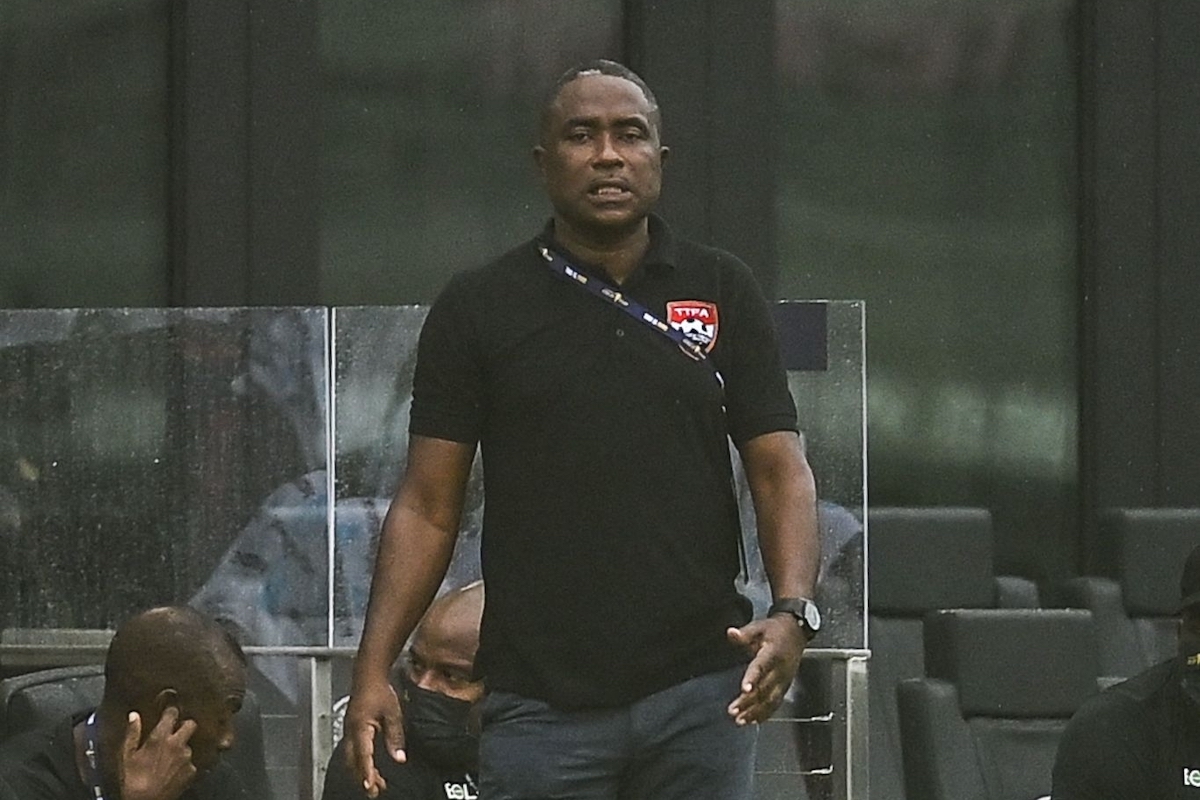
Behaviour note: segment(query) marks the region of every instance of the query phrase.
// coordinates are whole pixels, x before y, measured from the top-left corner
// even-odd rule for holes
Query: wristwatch
[[[822,618],[816,603],[807,598],[799,597],[777,598],[771,605],[768,611],[768,617],[781,613],[791,615],[810,640],[820,631],[822,624]]]

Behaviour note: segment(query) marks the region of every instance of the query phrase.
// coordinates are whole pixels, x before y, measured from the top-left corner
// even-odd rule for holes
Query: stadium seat
[[[868,512],[869,601],[869,643],[872,653],[869,664],[870,742],[870,796],[872,800],[900,800],[904,798],[895,687],[901,680],[925,675],[922,619],[928,611],[946,608],[992,608],[1000,605],[1037,606],[1038,592],[1034,582],[1018,577],[996,577],[993,573],[993,533],[990,513],[986,509],[947,507],[915,508],[870,508]]]
[[[1127,678],[1175,653],[1179,574],[1187,554],[1200,543],[1200,509],[1109,509],[1099,517],[1096,537],[1087,557],[1087,575],[1064,582],[1055,605],[1091,610],[1097,628],[1101,674],[1109,678]]]
[[[1059,737],[1078,705],[1098,690],[1095,633],[1089,612],[1082,610],[970,609],[933,612],[925,620],[925,665],[928,677],[903,680],[897,690],[902,746],[904,780],[908,797],[924,800],[1032,800],[1049,796],[1053,762]]]

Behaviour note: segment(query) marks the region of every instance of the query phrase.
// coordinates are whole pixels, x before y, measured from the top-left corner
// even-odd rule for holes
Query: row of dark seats
[[[958,508],[872,508],[868,516],[869,612],[870,796],[874,800],[1026,800],[1048,794],[1050,769],[1059,734],[1078,705],[1105,683],[1134,674],[1174,652],[1178,578],[1186,553],[1200,541],[1200,509],[1113,510],[1102,518],[1088,572],[1047,593],[1028,578],[995,575],[992,522],[987,510]],[[0,739],[98,701],[103,679],[97,667],[68,669],[7,679],[0,684]],[[264,785],[261,719],[254,700],[240,716],[238,756]]]
[[[1188,552],[1200,542],[1200,509],[1113,509],[1102,516],[1086,570],[1090,574],[1047,589],[1026,578],[994,575],[992,519],[986,510],[958,508],[874,508],[868,515],[869,603],[870,797],[876,800],[1026,800],[1049,795],[1051,767],[1060,734],[1078,705],[1105,685],[1134,674],[1174,653],[1179,573]]]

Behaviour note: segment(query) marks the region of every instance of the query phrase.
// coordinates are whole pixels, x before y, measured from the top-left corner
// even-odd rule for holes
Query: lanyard
[[[702,346],[688,338],[682,331],[667,324],[643,306],[601,280],[587,276],[571,266],[563,257],[539,242],[538,250],[552,272],[580,286],[668,338],[678,346],[680,350],[694,360],[704,363],[709,367],[723,393],[725,386],[723,377]],[[742,575],[748,577],[748,568],[743,538],[739,530],[736,538]]]
[[[710,368],[720,387],[724,390],[724,379],[701,345],[690,339],[680,330],[664,322],[642,305],[601,280],[581,273],[562,257],[539,242],[538,250],[552,272],[573,282],[669,339],[679,347],[682,352],[694,360],[704,363]]]
[[[98,726],[94,710],[87,719],[84,728],[85,752],[87,767],[87,777],[91,792],[94,800],[105,800],[102,787],[99,765]]]

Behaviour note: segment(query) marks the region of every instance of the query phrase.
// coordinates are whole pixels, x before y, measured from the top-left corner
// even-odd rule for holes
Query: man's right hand
[[[395,691],[388,680],[383,680],[353,687],[343,726],[343,735],[347,743],[345,753],[350,771],[361,784],[368,797],[375,798],[387,787],[386,781],[374,766],[374,752],[377,733],[382,731],[385,744],[390,756],[400,764],[406,761],[401,707]]]
[[[136,712],[130,713],[118,765],[118,776],[123,800],[176,800],[195,779],[197,771],[192,762],[189,741],[198,726],[194,720],[186,719],[180,722],[178,708],[169,705],[144,741],[141,741],[142,727],[141,716]]]

